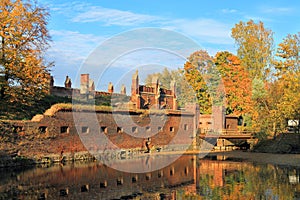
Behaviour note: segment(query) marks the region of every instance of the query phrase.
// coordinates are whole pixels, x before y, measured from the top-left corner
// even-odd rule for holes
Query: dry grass
[[[60,111],[86,111],[105,112],[122,111],[126,111],[139,113],[143,115],[147,115],[151,114],[162,115],[170,113],[179,113],[175,111],[165,110],[154,110],[132,109],[127,110],[128,108],[127,109],[121,108],[120,109],[116,108],[115,109],[110,106],[106,106],[100,105],[102,106],[88,105],[77,104],[65,103],[59,103],[52,106],[51,107],[51,108],[45,111],[44,115],[49,116],[54,116],[55,114],[56,113]]]
[[[63,110],[66,111],[102,111],[111,112],[112,110],[113,109],[109,106],[97,106],[91,105],[71,104],[59,103],[54,105],[49,109],[45,111],[44,115],[51,116],[55,115],[55,113],[56,113]]]

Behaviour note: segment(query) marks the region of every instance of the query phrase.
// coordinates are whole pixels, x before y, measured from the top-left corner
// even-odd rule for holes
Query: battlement
[[[106,91],[96,91],[95,89],[95,85],[93,80],[89,78],[89,74],[81,74],[80,83],[80,88],[72,88],[72,83],[71,79],[67,76],[66,75],[65,85],[64,87],[60,86],[55,86],[54,84],[54,80],[53,76],[51,76],[50,85],[50,94],[53,95],[63,97],[67,97],[72,98],[73,95],[84,95],[88,97],[89,98],[93,98],[99,96],[109,96],[113,95],[120,96],[125,96],[126,94],[126,88],[123,84],[120,93],[114,93],[114,87],[112,83],[110,82],[108,86],[108,90]]]
[[[176,88],[175,81],[172,81],[170,85],[170,89],[166,89],[161,86],[159,81],[157,77],[153,78],[151,86],[141,85],[140,86],[139,81],[138,70],[132,77],[131,94],[130,98],[131,104],[134,109],[149,109],[151,108],[156,109],[160,109],[177,110]],[[72,88],[72,83],[71,79],[67,75],[65,82],[65,87],[54,86],[54,80],[52,76],[50,82],[50,94],[52,95],[72,98],[73,95],[80,95],[88,99],[97,97],[98,96],[112,96],[110,95],[119,96],[126,96],[126,89],[125,85],[122,85],[120,93],[116,93],[114,90],[114,86],[112,82],[109,83],[107,91],[96,91],[94,81],[89,78],[89,74],[81,74],[80,81],[80,88]]]

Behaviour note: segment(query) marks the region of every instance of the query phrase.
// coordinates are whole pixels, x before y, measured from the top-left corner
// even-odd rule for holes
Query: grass
[[[106,95],[97,96],[95,99],[87,101],[82,99],[73,100],[73,104],[77,105],[72,107],[72,98],[47,95],[45,97],[29,106],[29,105],[18,103],[20,104],[13,104],[0,100],[0,120],[31,120],[35,115],[40,114],[44,114],[46,111],[46,115],[52,115],[59,110],[66,109],[71,109],[92,110],[96,109],[97,110],[102,110],[111,111],[111,97]],[[125,102],[129,97],[124,96],[126,97],[122,97]],[[95,104],[95,109],[94,107]]]
[[[11,104],[7,102],[3,101],[0,100],[0,108],[1,106],[0,115],[0,119],[9,120],[29,120],[34,116],[38,114],[42,114],[53,105],[59,103],[70,103],[73,101],[69,98],[65,97],[60,97],[48,95],[46,96],[40,100],[29,105],[18,103]]]
[[[52,107],[45,111],[44,115],[51,116],[55,115],[56,112],[63,110],[72,111],[70,110],[81,111],[105,111],[110,112],[112,111],[112,107],[111,106],[99,105],[94,106],[94,105],[75,104],[68,103],[70,104],[63,103],[60,103],[52,106]]]
[[[6,102],[0,100],[0,108],[1,106],[0,115],[0,120],[31,120],[35,116],[44,114],[49,116],[53,116],[57,112],[61,110],[65,110],[94,111],[104,111],[108,112],[117,111],[131,111],[142,114],[146,116],[150,114],[156,114],[161,115],[169,113],[167,112],[177,113],[173,111],[163,110],[153,110],[133,109],[129,109],[130,106],[126,103],[130,101],[130,97],[126,96],[116,96],[111,100],[111,96],[106,95],[102,95],[98,96],[94,99],[88,99],[90,100],[82,99],[74,99],[66,97],[62,97],[47,95],[39,101],[35,102],[31,105],[21,104],[16,104],[12,105]],[[118,102],[123,102],[123,108],[122,106],[114,110],[111,105],[112,101],[117,103]]]

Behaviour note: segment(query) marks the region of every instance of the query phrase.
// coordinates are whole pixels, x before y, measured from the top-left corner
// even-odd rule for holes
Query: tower
[[[172,108],[173,110],[177,110],[177,105],[176,90],[176,81],[173,79],[170,84],[170,88],[173,101],[173,105],[172,103],[173,107]]]
[[[108,93],[112,94],[114,91],[114,87],[112,83],[110,82],[109,81],[108,89]]]
[[[81,74],[80,85],[80,94],[85,94],[87,95],[89,91],[89,74]]]
[[[122,84],[120,93],[123,95],[126,95],[126,88],[124,84]]]
[[[134,73],[132,77],[131,92],[131,102],[136,105],[135,106],[136,109],[140,109],[141,106],[140,103],[139,86],[139,81],[138,70],[136,70],[135,75]]]

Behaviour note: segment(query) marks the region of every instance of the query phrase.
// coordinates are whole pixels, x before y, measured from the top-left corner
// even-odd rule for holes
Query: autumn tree
[[[300,89],[299,56],[299,49],[300,45],[299,38],[299,32],[298,35],[288,35],[278,46],[276,54],[276,58],[274,58],[273,63],[275,70],[273,70],[273,79],[267,82],[262,80],[254,79],[253,84],[252,98],[256,103],[254,119],[256,128],[263,132],[267,133],[270,136],[276,137],[277,134],[286,130],[288,119],[296,120],[300,120],[300,109],[299,105],[300,97],[298,94],[300,93]]]
[[[47,28],[47,23],[48,13],[46,9],[30,1],[12,0],[1,0],[0,3],[0,98],[2,104],[7,104],[16,106],[17,104],[24,105],[29,105],[42,97],[47,92],[48,88],[49,75],[48,71],[49,67],[43,58],[43,54],[47,48],[50,38]]]
[[[247,70],[243,67],[239,58],[231,53],[225,51],[223,52],[218,52],[215,57],[215,64],[218,70],[221,74],[225,90],[226,98],[226,114],[233,114],[239,116],[247,114],[252,112],[253,106],[251,98],[252,94],[251,89],[251,81],[248,74]]]
[[[184,74],[187,81],[193,89],[196,95],[200,109],[200,113],[205,114],[210,114],[212,111],[212,105],[221,104],[223,103],[223,99],[221,79],[220,75],[215,67],[213,58],[204,50],[200,50],[193,53],[189,56],[187,61],[184,66]]]
[[[276,71],[275,75],[278,79],[277,81],[280,86],[282,90],[282,94],[280,100],[278,103],[278,110],[280,110],[282,114],[283,124],[284,122],[286,126],[286,120],[300,120],[300,86],[300,33],[292,35],[287,35],[287,37],[283,39],[283,42],[279,44],[276,55],[278,58],[275,62],[275,67]],[[299,124],[298,129],[299,133],[300,126]]]
[[[232,28],[232,33],[231,35],[235,41],[238,48],[237,51],[237,55],[240,59],[242,61],[242,65],[245,66],[249,73],[251,79],[257,78],[260,79],[265,79],[268,75],[270,70],[269,67],[272,59],[273,45],[273,32],[270,30],[265,28],[263,22],[253,23],[255,21],[251,20],[245,23],[241,21]]]
[[[232,30],[231,35],[235,41],[237,48],[237,55],[241,62],[249,74],[249,77],[252,82],[252,98],[254,106],[253,112],[251,114],[251,121],[252,127],[258,130],[263,130],[257,127],[268,126],[262,124],[267,121],[261,120],[270,113],[267,112],[263,114],[262,110],[268,111],[267,97],[269,97],[268,88],[268,82],[270,77],[270,73],[272,68],[273,52],[273,32],[270,30],[265,28],[263,22],[256,23],[252,20],[245,22],[238,22]]]

